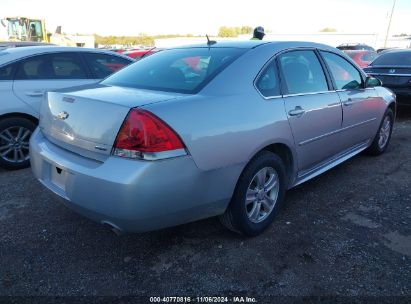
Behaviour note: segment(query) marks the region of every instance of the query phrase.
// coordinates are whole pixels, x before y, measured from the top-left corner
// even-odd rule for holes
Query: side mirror
[[[373,87],[382,86],[382,82],[377,78],[371,77],[372,76],[367,76],[365,84],[366,89],[367,88],[371,88]]]

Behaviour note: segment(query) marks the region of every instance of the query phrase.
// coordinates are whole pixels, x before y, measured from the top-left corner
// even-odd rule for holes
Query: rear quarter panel
[[[292,148],[294,144],[293,139],[285,112],[282,98],[268,100],[264,99],[255,91],[247,94],[224,96],[213,96],[199,95],[185,99],[149,105],[145,107],[165,121],[179,134],[198,167],[203,170],[211,170],[241,164],[243,168],[257,152],[269,145],[275,143],[282,143]]]

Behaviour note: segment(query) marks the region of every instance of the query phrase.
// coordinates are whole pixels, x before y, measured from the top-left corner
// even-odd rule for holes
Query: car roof
[[[391,49],[386,49],[383,51],[379,53],[382,54],[386,54],[390,53],[388,54],[397,53],[407,53],[411,52],[411,49],[405,49],[393,48]]]
[[[32,46],[12,48],[8,48],[0,49],[0,66],[7,63],[15,61],[22,58],[27,57],[34,55],[51,53],[58,52],[88,52],[101,53],[121,57],[129,60],[134,61],[133,59],[127,56],[119,54],[114,52],[103,50],[91,48],[70,47],[54,46],[46,46]]]
[[[267,41],[255,40],[247,40],[245,41],[217,41],[211,45],[207,45],[207,43],[201,44],[197,44],[189,45],[178,47],[170,48],[173,49],[200,48],[238,48],[251,49],[259,47],[267,47],[271,48],[275,50],[279,50],[291,48],[315,48],[326,49],[336,51],[337,49],[331,46],[319,43],[303,41],[273,41],[265,40]]]
[[[182,46],[178,47],[173,47],[173,49],[188,48],[247,48],[245,49],[253,48],[260,45],[269,43],[268,41],[254,40],[246,40],[220,41],[216,41],[210,40],[211,42],[208,46],[207,41],[208,40],[204,39],[204,43],[199,44],[199,43],[195,44]]]

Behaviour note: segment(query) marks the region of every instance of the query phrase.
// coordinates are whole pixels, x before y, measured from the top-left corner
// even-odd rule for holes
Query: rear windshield
[[[343,50],[366,50],[373,51],[375,50],[371,47],[367,45],[363,45],[359,44],[360,45],[343,45],[337,46],[338,49]]]
[[[232,48],[188,48],[186,49],[174,49],[162,51],[147,57],[140,61],[133,64],[105,79],[101,84],[126,87],[184,93],[195,93],[202,89],[207,83],[242,54],[246,51],[246,49]]]
[[[379,55],[375,52],[366,52],[366,54],[365,52],[363,56],[362,54],[361,60],[364,61],[370,62],[377,58],[378,56]]]
[[[375,59],[372,63],[373,66],[378,65],[389,65],[387,66],[393,65],[398,66],[396,65],[403,66],[411,66],[411,51],[407,52],[402,52],[392,51],[394,52],[389,52],[381,54],[379,57]]]

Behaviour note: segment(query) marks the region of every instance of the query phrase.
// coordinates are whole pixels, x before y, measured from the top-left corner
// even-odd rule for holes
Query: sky
[[[109,35],[121,36],[126,35],[134,36],[144,33],[149,35],[164,34],[173,34],[216,35],[220,26],[239,26],[248,25],[254,27],[260,25],[273,32],[287,34],[296,33],[301,34],[317,32],[326,27],[333,28],[342,33],[359,34],[385,34],[388,24],[389,16],[394,0],[251,0],[247,1],[241,0],[123,0],[119,1],[105,0],[0,0],[0,19],[9,16],[25,16],[45,19],[47,30],[54,32],[57,25],[61,25],[64,32],[69,33]],[[411,33],[411,0],[397,0],[391,26],[390,34]]]

